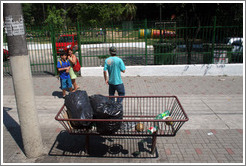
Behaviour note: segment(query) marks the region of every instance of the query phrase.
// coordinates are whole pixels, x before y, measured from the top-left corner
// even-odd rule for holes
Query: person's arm
[[[108,84],[107,71],[103,71],[105,82],[107,84]]]
[[[65,68],[58,68],[58,72],[59,71],[67,70]]]
[[[68,70],[65,72],[69,71],[70,67],[70,66],[69,61],[68,64],[69,66],[67,67],[63,67],[63,69],[59,62],[58,61],[57,67],[59,72],[60,71]]]
[[[71,62],[67,61],[68,66],[66,70],[66,71],[68,74],[71,67],[70,63]]]
[[[104,65],[103,73],[105,81],[105,82],[108,86],[108,81],[107,72],[108,68],[106,60],[107,62],[107,60],[106,58]]]
[[[58,68],[58,71],[62,71],[66,70],[67,74],[69,72],[70,66],[63,68]]]
[[[76,57],[73,53],[72,56],[68,56],[68,58],[73,64],[73,66],[76,62]]]
[[[124,63],[123,60],[121,60],[120,67],[121,72],[125,73],[126,68]]]
[[[62,62],[57,62],[57,70],[60,71],[66,70],[64,68],[63,69],[60,63]]]

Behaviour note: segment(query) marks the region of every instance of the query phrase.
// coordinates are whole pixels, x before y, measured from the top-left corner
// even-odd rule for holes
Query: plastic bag
[[[123,119],[123,108],[122,104],[115,102],[111,100],[104,96],[100,95],[92,95],[94,96],[90,96],[90,100],[94,113],[93,119]],[[112,134],[116,132],[120,129],[121,125],[122,122],[96,122],[97,130],[100,134]]]
[[[93,110],[90,104],[90,101],[86,91],[77,90],[76,92],[70,93],[65,98],[65,105],[67,109],[68,117],[71,119],[92,119],[93,117]],[[70,121],[72,127],[77,128],[82,128],[89,127],[90,123],[91,122]]]
[[[96,113],[96,109],[102,105],[108,102],[109,102],[109,98],[105,96],[98,94],[90,96],[89,97],[91,106],[94,112],[95,113]]]

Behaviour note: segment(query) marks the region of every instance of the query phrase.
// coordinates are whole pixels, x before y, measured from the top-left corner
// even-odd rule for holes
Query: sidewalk
[[[11,77],[3,77],[3,163],[73,163],[179,163],[243,163],[243,152],[244,148],[243,139],[243,77],[147,77],[123,77],[127,96],[136,96],[173,95],[177,96],[190,120],[182,126],[175,137],[157,137],[157,152],[152,155],[149,153],[150,139],[138,137],[104,137],[94,136],[90,137],[90,143],[91,153],[89,157],[84,151],[84,136],[72,136],[63,131],[64,129],[54,118],[64,102],[59,85],[59,81],[54,77],[47,76],[43,77],[33,77],[36,105],[39,117],[40,125],[46,154],[38,158],[31,159],[27,159],[23,152],[23,147],[21,139],[20,129]],[[108,87],[104,82],[103,77],[78,77],[77,82],[82,90],[86,90],[89,95],[98,94],[107,95]]]

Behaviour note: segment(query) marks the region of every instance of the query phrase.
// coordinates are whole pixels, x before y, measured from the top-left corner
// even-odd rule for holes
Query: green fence
[[[60,36],[75,35],[72,44],[67,42],[65,45],[60,44],[59,47],[66,49],[71,45],[76,45],[71,46],[83,67],[94,67],[103,66],[106,58],[109,57],[109,47],[113,46],[117,47],[117,55],[122,58],[126,65],[130,66],[137,65],[164,65],[187,64],[200,64],[223,63],[242,63],[243,59],[242,44],[243,26],[239,25],[224,25],[220,24],[220,20],[216,17],[205,24],[203,23],[199,26],[184,26],[183,21],[174,21],[152,22],[147,20],[140,22],[123,22],[122,24],[113,26],[88,28],[79,23],[64,30],[56,29],[51,26],[35,27],[26,27],[26,34],[28,49],[28,54],[30,58],[31,68],[33,74],[57,74],[56,65],[59,58],[59,49],[57,44]],[[3,63],[3,71],[4,75],[11,75],[10,67],[10,63],[8,60]],[[4,37],[4,48],[7,49],[7,44]]]

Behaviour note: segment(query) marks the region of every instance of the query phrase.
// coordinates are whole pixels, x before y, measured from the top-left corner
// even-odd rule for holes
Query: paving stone
[[[67,134],[62,134],[64,129],[54,118],[61,107],[64,103],[64,99],[60,98],[59,81],[53,77],[34,77],[33,79],[35,90],[35,101],[38,114],[42,137],[45,147],[45,155],[34,159],[29,159],[25,157],[21,143],[21,135],[16,104],[13,88],[12,79],[3,77],[3,86],[9,86],[3,90],[3,163],[243,163],[243,112],[243,77],[223,77],[224,81],[221,81],[221,77],[124,77],[123,79],[126,89],[127,95],[177,95],[189,118],[189,121],[185,123],[174,137],[157,137],[157,144],[156,153],[150,155],[150,142],[145,142],[139,155],[133,156],[133,153],[139,150],[139,143],[141,139],[134,137],[126,137],[122,138],[112,137],[110,143],[109,139],[104,139],[100,137],[91,137],[91,147],[94,151],[90,156],[84,152],[85,136],[74,136]],[[79,77],[77,81],[81,88],[87,91],[89,95],[100,92],[100,94],[107,95],[108,91],[108,87],[105,83],[103,77]],[[124,151],[114,154],[110,154],[108,148],[114,143],[122,146]],[[46,81],[45,84],[41,82]]]

